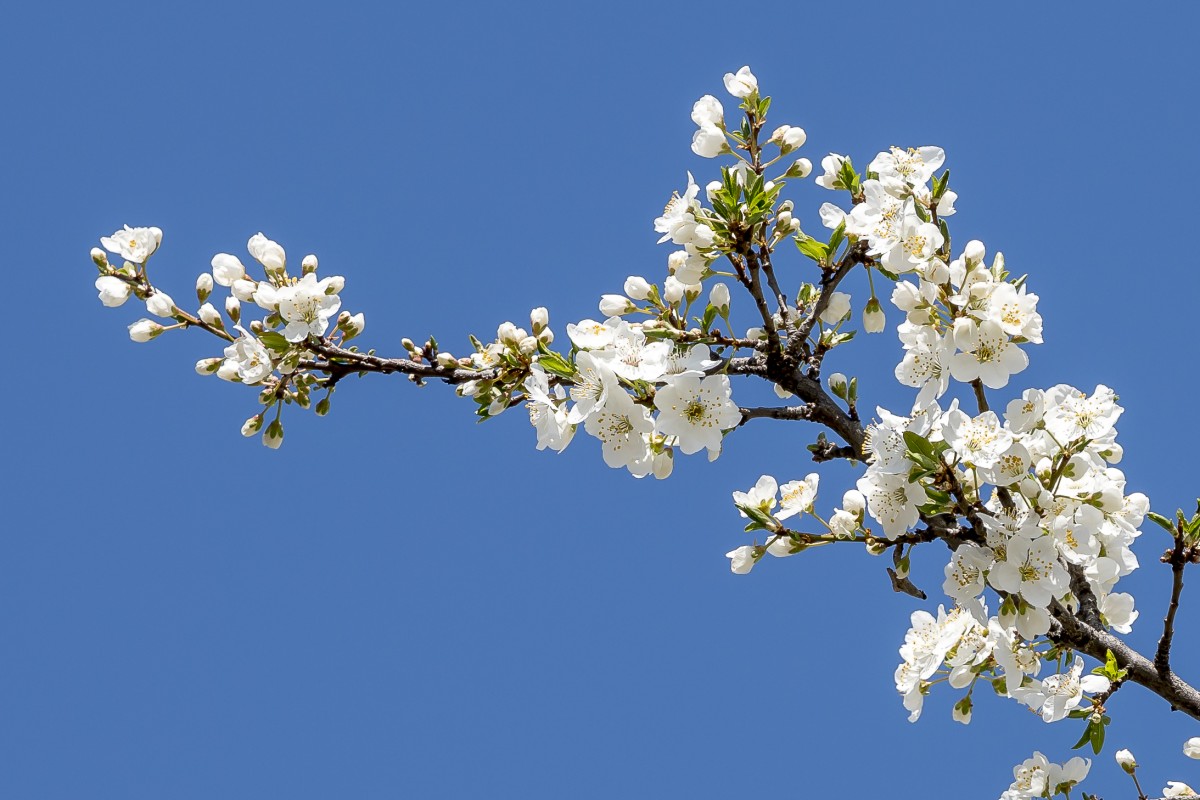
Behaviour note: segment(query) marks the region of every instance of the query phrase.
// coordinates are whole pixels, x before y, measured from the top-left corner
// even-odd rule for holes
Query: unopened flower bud
[[[283,441],[284,435],[283,427],[280,420],[276,419],[269,424],[263,435],[262,440],[263,444],[269,448],[274,449],[278,449],[281,445]]]
[[[781,229],[788,230],[791,226],[792,220],[794,219],[793,215],[788,211],[780,211],[776,217],[776,226]]]
[[[319,416],[324,416],[329,413],[331,404],[328,396],[321,399],[316,405],[314,411]]]
[[[109,267],[107,255],[101,248],[92,248],[90,252],[91,258],[98,268],[106,271]]]
[[[781,150],[781,154],[785,154],[801,147],[806,141],[806,133],[802,128],[786,125],[776,128],[769,141],[779,146]]]
[[[531,310],[530,317],[531,327],[535,335],[540,334],[548,325],[548,310],[544,307],[538,307]]]
[[[964,249],[964,258],[970,263],[974,264],[982,262],[986,255],[986,250],[984,244],[978,240],[971,240],[966,245]]]
[[[220,366],[223,360],[222,358],[205,358],[197,361],[195,367],[196,373],[203,376],[215,374]]]
[[[316,256],[312,254],[309,254],[304,257],[302,261],[302,274],[306,274],[315,273],[318,268],[318,260]]]
[[[222,286],[231,287],[237,281],[245,279],[246,273],[245,267],[237,256],[225,253],[219,253],[213,257],[211,261],[212,275],[216,283]]]
[[[546,345],[553,343],[554,339],[554,333],[550,328],[546,327],[537,333],[537,338]]]
[[[669,303],[674,304],[679,302],[684,296],[687,287],[673,275],[667,277],[664,283],[663,297]]]
[[[1135,758],[1131,751],[1127,749],[1120,749],[1114,755],[1117,764],[1127,773],[1133,775],[1138,765]]]
[[[439,352],[436,359],[438,366],[449,369],[453,369],[457,367],[457,359],[451,354],[444,352]]]
[[[628,298],[623,295],[607,294],[602,296],[599,305],[599,312],[606,317],[619,316],[634,312],[636,308],[635,304]]]
[[[199,317],[204,323],[213,327],[219,328],[224,327],[219,313],[215,307],[210,303],[204,303],[199,310]]]
[[[531,355],[537,352],[538,348],[538,341],[537,337],[531,336],[525,336],[519,341],[518,346],[519,351],[525,355]]]
[[[334,295],[340,293],[344,288],[345,284],[345,280],[344,276],[336,275],[323,279],[326,287],[325,292],[326,295]]]
[[[498,326],[497,332],[497,340],[503,343],[513,345],[518,343],[520,337],[517,336],[517,328],[512,322],[507,321]]]
[[[159,324],[151,320],[144,318],[128,326],[129,335],[132,341],[139,343],[143,343],[147,342],[161,334],[165,329]]]
[[[363,312],[351,315],[346,312],[342,312],[347,318],[343,321],[340,314],[338,326],[343,332],[343,342],[347,341],[361,334],[365,328],[365,316]]]
[[[264,266],[268,273],[275,274],[282,274],[286,268],[286,255],[284,249],[277,243],[268,239],[261,232],[250,238],[247,247],[250,254]]]
[[[964,697],[953,706],[952,713],[952,720],[964,724],[969,724],[971,720],[972,710],[972,702],[969,695]]]
[[[790,166],[785,174],[785,177],[792,178],[798,178],[802,179],[807,177],[812,171],[812,164],[810,160],[806,158],[800,158]]]
[[[627,296],[635,300],[643,301],[648,299],[652,286],[642,276],[630,276],[625,280],[624,287],[624,291]]]
[[[252,302],[258,285],[255,281],[246,279],[234,281],[231,288],[233,296],[242,302]]]
[[[196,292],[198,300],[202,303],[206,301],[211,294],[214,285],[212,276],[208,272],[199,274],[196,281]]]
[[[661,480],[668,478],[672,474],[673,468],[673,450],[667,447],[663,452],[654,454],[652,461],[652,470],[655,478]]]
[[[835,372],[828,377],[828,384],[830,389],[836,396],[844,398],[846,390],[847,382],[846,376],[843,373]]]
[[[730,292],[727,286],[723,283],[716,283],[711,287],[709,297],[709,304],[716,308],[721,315],[728,315],[730,300]]]
[[[235,296],[226,297],[225,304],[226,313],[235,324],[240,323],[240,302]]]
[[[1183,747],[1183,754],[1188,757],[1194,759],[1200,759],[1200,737],[1192,737],[1187,740]]]
[[[245,421],[241,429],[241,433],[244,437],[248,437],[252,436],[260,430],[262,425],[263,419],[262,415],[255,415]]]
[[[164,292],[156,290],[154,294],[150,295],[146,300],[146,306],[148,311],[156,316],[163,317],[171,317],[174,311],[174,304],[172,298]]]
[[[860,516],[864,513],[866,505],[865,496],[859,491],[855,489],[850,489],[844,493],[842,500],[842,509],[851,513]]]
[[[864,309],[863,316],[863,324],[864,330],[868,333],[878,333],[883,331],[886,326],[886,317],[879,302],[876,297],[871,297]]]
[[[869,555],[876,556],[882,556],[889,548],[889,544],[886,540],[870,539],[866,545],[866,550]]]

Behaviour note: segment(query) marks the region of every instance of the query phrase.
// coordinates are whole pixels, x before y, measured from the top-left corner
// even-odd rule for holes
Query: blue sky
[[[244,3],[184,6],[62,3],[12,8],[0,65],[10,78],[0,211],[16,247],[9,263],[14,345],[0,406],[6,425],[0,572],[0,796],[44,798],[838,796],[886,787],[890,798],[998,795],[1034,748],[1064,760],[1079,728],[1046,725],[1011,702],[981,702],[968,729],[950,723],[950,693],[935,693],[921,722],[910,726],[890,680],[914,600],[891,593],[880,561],[831,547],[733,577],[722,554],[745,540],[728,496],[768,471],[783,480],[804,476],[815,430],[799,424],[754,422],[730,439],[719,462],[683,458],[668,482],[636,481],[603,465],[595,442],[582,438],[561,456],[539,452],[519,410],[481,427],[451,391],[382,378],[342,384],[329,418],[294,415],[278,453],[238,436],[240,422],[256,410],[253,392],[193,374],[193,361],[219,352],[198,334],[132,345],[124,329],[141,311],[100,307],[87,250],[124,223],[165,229],[154,275],[179,300],[215,252],[239,252],[257,230],[347,278],[343,307],[367,314],[365,343],[398,354],[400,337],[436,335],[451,350],[545,304],[559,334],[632,273],[660,279],[667,258],[650,224],[690,168],[703,184],[716,168],[689,153],[691,102],[721,89],[721,75],[749,62],[774,101],[772,120],[806,128],[808,157],[849,152],[860,164],[888,145],[943,145],[959,196],[956,239],[981,238],[1040,294],[1047,340],[1007,391],[1059,383],[1114,386],[1127,410],[1120,427],[1129,484],[1165,512],[1197,496],[1193,300],[1200,288],[1189,243],[1197,12],[1189,5],[1014,6],[988,13],[966,4],[904,9],[887,4],[765,6],[753,17],[726,4],[319,6]],[[1200,771],[1178,751],[1197,726],[1133,686],[1115,697],[1110,743],[1085,788],[1114,796],[1129,789],[1110,761],[1113,746],[1132,746],[1156,788],[1169,778],[1200,783]],[[903,409],[912,396],[888,378],[900,347],[891,333],[866,340],[829,366],[860,375],[865,401]],[[1126,581],[1143,611],[1133,641],[1152,643],[1168,590],[1156,558],[1167,542],[1148,529],[1138,549],[1145,569]],[[1175,658],[1184,675],[1200,676],[1195,613],[1186,597]],[[825,508],[854,480],[846,466],[822,471]],[[792,193],[807,228],[825,195],[810,183]],[[934,595],[943,554],[928,553],[916,574]]]

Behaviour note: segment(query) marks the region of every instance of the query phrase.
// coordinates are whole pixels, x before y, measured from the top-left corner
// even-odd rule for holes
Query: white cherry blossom
[[[686,456],[704,449],[720,448],[724,430],[734,428],[741,420],[741,414],[736,404],[730,399],[731,389],[728,377],[724,375],[713,375],[702,378],[688,375],[677,376],[657,391],[654,402],[660,413],[656,425],[658,431],[677,438],[678,447]]]

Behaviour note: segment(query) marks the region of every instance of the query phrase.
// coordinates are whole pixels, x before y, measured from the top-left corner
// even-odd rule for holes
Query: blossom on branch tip
[[[139,227],[135,228],[125,225],[123,229],[116,232],[108,237],[102,237],[100,241],[102,246],[111,253],[116,254],[131,262],[142,264],[155,252],[161,243],[162,231],[156,227]]]
[[[757,79],[750,70],[749,66],[744,66],[735,73],[726,73],[724,77],[724,84],[727,91],[733,96],[741,100],[757,93],[758,89]]]

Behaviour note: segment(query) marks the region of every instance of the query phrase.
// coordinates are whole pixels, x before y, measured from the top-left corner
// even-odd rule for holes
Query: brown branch
[[[461,384],[469,381],[494,379],[499,374],[497,369],[476,370],[457,368],[449,368],[402,358],[386,358],[343,348],[310,337],[304,347],[320,356],[324,356],[324,360],[301,361],[299,366],[304,369],[329,373],[333,384],[346,375],[362,372],[386,374],[404,374],[423,379],[435,379],[451,384]]]
[[[1172,590],[1167,614],[1163,622],[1163,633],[1158,643],[1154,659],[1154,665],[1159,674],[1164,676],[1170,674],[1170,653],[1174,632],[1174,623],[1183,587],[1183,571],[1190,558],[1189,548],[1185,546],[1184,535],[1181,524],[1177,524],[1173,548],[1165,553],[1161,560],[1172,565]]]
[[[751,419],[760,418],[765,418],[785,420],[810,420],[813,412],[813,404],[801,406],[771,407],[744,407],[738,408],[742,415],[742,420],[738,427]]]

